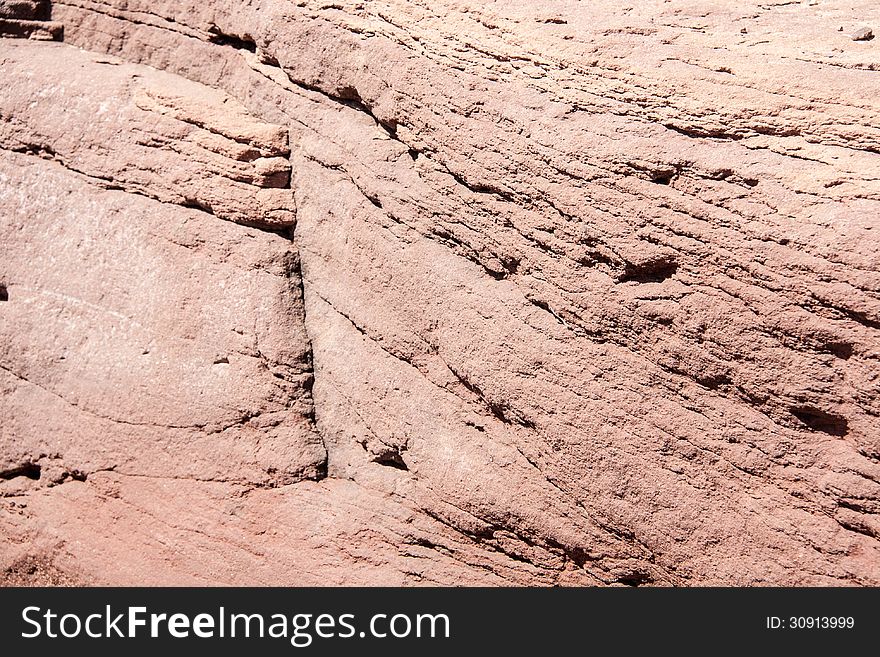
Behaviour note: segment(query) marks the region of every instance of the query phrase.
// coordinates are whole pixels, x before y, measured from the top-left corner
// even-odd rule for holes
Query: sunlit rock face
[[[0,0],[0,582],[17,584],[880,585],[880,92],[877,2],[610,2],[381,2]]]

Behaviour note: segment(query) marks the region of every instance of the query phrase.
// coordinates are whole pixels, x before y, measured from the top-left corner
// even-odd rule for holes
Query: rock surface
[[[62,39],[63,33],[63,27],[60,23],[49,20],[51,15],[51,9],[49,0],[0,0],[0,37],[25,38],[47,41],[57,41]]]
[[[880,51],[875,41],[852,41],[855,30],[880,18],[876,2],[643,2],[626,9],[616,2],[354,2],[67,0],[52,3],[50,19],[64,26],[64,44],[0,39],[4,91],[0,96],[0,285],[0,568],[8,582],[134,584],[370,584],[879,585],[880,579]]]

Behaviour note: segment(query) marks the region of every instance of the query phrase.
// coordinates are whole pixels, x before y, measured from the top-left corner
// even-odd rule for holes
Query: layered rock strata
[[[7,255],[0,264],[0,413],[1,564],[9,578],[103,583],[374,584],[877,585],[880,580],[880,121],[877,41],[851,39],[856,29],[880,22],[875,3],[706,2],[585,3],[240,2],[65,1],[52,3],[51,20],[64,24],[64,44],[0,40],[5,89],[0,96],[0,230]]]

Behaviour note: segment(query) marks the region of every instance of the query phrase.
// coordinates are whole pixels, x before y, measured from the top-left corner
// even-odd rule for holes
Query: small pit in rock
[[[640,283],[657,282],[661,282],[669,278],[675,274],[678,268],[678,264],[674,260],[665,258],[662,258],[643,263],[627,263],[623,273],[618,277],[618,282],[635,282]]]
[[[34,480],[39,480],[41,476],[41,465],[34,463],[29,463],[1,472],[0,473],[0,480],[9,480],[18,477],[25,477]]]
[[[397,453],[388,453],[376,457],[375,462],[381,465],[405,471],[410,470],[401,456]]]
[[[673,179],[676,174],[676,170],[659,170],[661,171],[656,171],[651,174],[651,181],[656,184],[665,185],[670,185]]]
[[[791,414],[812,430],[825,433],[830,435],[842,437],[848,433],[848,421],[842,416],[819,409],[811,406],[799,406],[791,409]]]

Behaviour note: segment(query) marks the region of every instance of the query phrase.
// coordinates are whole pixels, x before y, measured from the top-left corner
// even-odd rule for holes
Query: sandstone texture
[[[880,46],[877,2],[808,1],[480,2],[216,0],[0,0],[0,542],[0,581],[8,584],[463,585],[880,585]]]
[[[50,41],[61,40],[63,33],[63,25],[50,20],[51,8],[49,0],[0,0],[0,37],[25,38]]]

